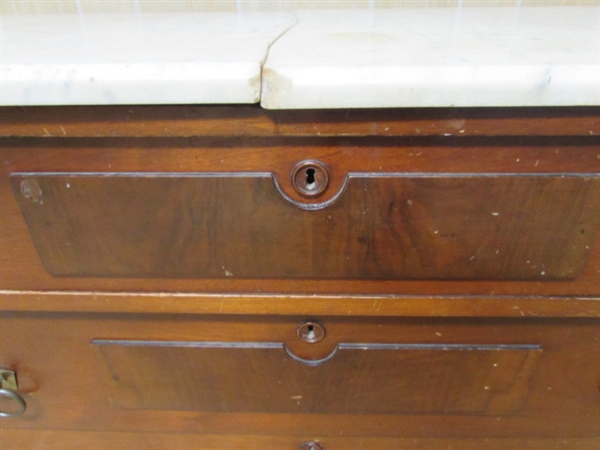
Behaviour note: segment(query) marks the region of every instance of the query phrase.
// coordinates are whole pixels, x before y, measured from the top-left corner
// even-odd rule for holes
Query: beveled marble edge
[[[599,67],[592,65],[554,65],[550,68],[535,66],[523,66],[516,69],[504,66],[478,67],[475,74],[471,69],[463,67],[433,67],[381,68],[373,78],[367,79],[347,69],[325,68],[312,70],[309,76],[304,69],[263,69],[261,106],[266,109],[388,108],[395,107],[496,107],[571,106],[585,106],[600,105],[600,98],[598,82],[600,75]]]
[[[481,106],[547,106],[600,105],[599,7],[474,8],[456,9],[309,11],[293,13],[110,14],[51,16],[46,15],[2,17],[2,63],[0,69],[0,105],[245,104],[258,103],[269,109],[296,109]]]
[[[131,104],[245,104],[260,102],[261,68],[271,44],[296,21],[293,13],[237,14],[233,13],[159,14],[116,14],[6,16],[2,18],[2,52],[0,105],[108,105]]]
[[[571,106],[578,105],[600,105],[599,5],[588,7],[558,7],[441,9],[314,12],[298,12],[299,23],[279,39],[271,49],[263,70],[261,105],[269,109],[415,107]]]
[[[75,66],[70,64],[54,65],[14,65],[2,68],[2,106],[51,105],[97,105],[174,104],[247,104],[258,103],[260,99],[260,63],[233,63],[227,64],[223,63],[216,65],[197,63],[173,64],[79,64]],[[236,75],[226,79],[224,73]]]

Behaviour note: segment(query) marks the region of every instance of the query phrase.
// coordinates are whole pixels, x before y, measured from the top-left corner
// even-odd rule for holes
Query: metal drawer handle
[[[0,411],[0,418],[13,418],[21,416],[26,410],[26,403],[20,394],[13,390],[4,388],[0,388],[0,396],[6,398],[10,399],[17,403],[18,407],[17,411],[9,412]]]
[[[2,368],[0,371],[0,397],[14,401],[19,408],[11,412],[5,412],[0,410],[0,418],[13,418],[21,416],[26,410],[27,406],[25,401],[21,395],[17,392],[18,386],[15,372],[11,370]]]

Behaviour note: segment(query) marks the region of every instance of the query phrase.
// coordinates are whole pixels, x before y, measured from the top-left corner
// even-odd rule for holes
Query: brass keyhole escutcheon
[[[320,324],[316,322],[311,321],[307,321],[299,325],[297,330],[297,334],[299,338],[303,341],[307,343],[316,343],[321,341],[325,336],[325,328]]]
[[[329,173],[327,168],[322,162],[311,160],[299,162],[294,169],[291,176],[292,183],[297,192],[306,197],[317,197],[325,191],[329,183]]]

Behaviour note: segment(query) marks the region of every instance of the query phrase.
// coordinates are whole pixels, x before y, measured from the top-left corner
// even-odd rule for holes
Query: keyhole
[[[291,178],[292,183],[297,192],[306,197],[316,197],[323,193],[326,189],[329,181],[329,176],[327,167],[318,161],[311,161],[309,160],[298,163],[292,172]]]
[[[325,336],[325,331],[324,326],[320,324],[312,321],[302,323],[298,326],[297,333],[298,337],[303,341],[310,344],[320,342]]]
[[[306,189],[310,190],[314,189],[316,184],[315,173],[315,169],[309,167],[306,171]]]

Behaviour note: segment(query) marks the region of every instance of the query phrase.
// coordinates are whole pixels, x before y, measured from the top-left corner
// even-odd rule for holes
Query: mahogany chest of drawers
[[[256,107],[5,107],[1,111],[0,366],[16,373],[19,388],[3,395],[3,411],[19,412],[13,392],[28,405],[22,416],[2,419],[2,448],[211,449],[447,449],[595,449],[599,446],[600,418],[600,239],[599,108],[474,108],[301,111],[266,111]]]

